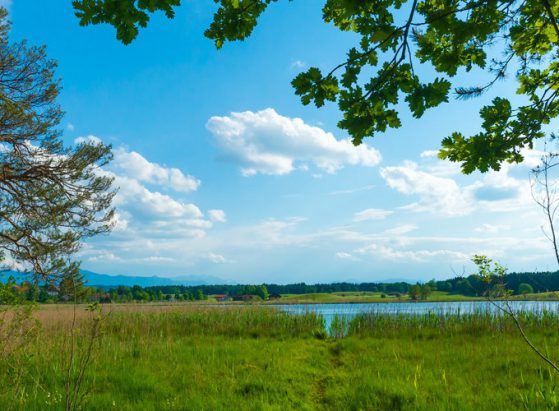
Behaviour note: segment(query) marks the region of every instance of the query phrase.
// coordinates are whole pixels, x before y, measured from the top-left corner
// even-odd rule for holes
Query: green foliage
[[[517,293],[523,295],[530,294],[534,292],[533,287],[529,284],[525,283],[521,283],[518,287]]]
[[[421,287],[420,291],[420,295],[422,300],[426,300],[428,297],[432,292],[432,291],[431,287],[427,284],[423,284]]]
[[[80,297],[82,297],[84,293],[84,279],[83,275],[79,272],[79,264],[73,263],[68,266],[66,270],[60,275],[60,280],[58,284],[58,290],[59,298],[73,301],[79,301]]]
[[[167,18],[174,18],[174,7],[180,6],[181,0],[76,0],[72,2],[76,15],[79,19],[80,25],[85,26],[93,24],[107,23],[115,27],[117,34],[117,38],[125,44],[131,43],[138,35],[139,27],[145,28],[150,20],[149,13],[153,13],[157,11],[163,11]]]
[[[210,26],[204,33],[206,37],[214,40],[216,48],[221,48],[226,41],[245,40],[252,32],[257,23],[257,19],[265,11],[269,4],[278,0],[213,0],[220,5],[214,16],[214,19]]]
[[[327,0],[323,8],[323,20],[342,31],[354,33],[360,41],[349,50],[344,61],[325,74],[315,66],[300,74],[291,83],[304,105],[311,104],[321,107],[328,101],[336,102],[344,117],[337,124],[352,136],[355,144],[361,144],[364,138],[401,126],[400,102],[404,101],[415,118],[419,118],[429,109],[449,101],[452,87],[459,98],[476,97],[489,90],[494,83],[513,71],[518,84],[517,91],[528,102],[514,108],[509,100],[500,97],[481,109],[482,131],[470,136],[455,132],[443,140],[440,157],[462,163],[463,172],[498,170],[503,162],[522,162],[521,148],[533,146],[534,140],[543,137],[542,127],[559,115],[558,84],[559,78],[559,28],[558,24],[559,4],[556,0],[497,0],[485,1],[463,0]],[[172,18],[172,8],[179,5],[179,0],[122,1],[112,0],[84,0],[73,2],[82,24],[110,23],[117,29],[117,37],[127,44],[137,35],[137,26],[145,26],[149,18],[146,12],[163,10]],[[261,15],[274,0],[213,0],[219,5],[209,29],[205,33],[219,49],[228,41],[243,40],[251,34]],[[453,78],[460,72],[469,72],[475,68],[482,69],[492,77],[485,85],[453,86]],[[433,70],[417,69],[425,65]]]
[[[346,316],[340,315],[335,315],[332,320],[330,327],[330,336],[335,339],[340,339],[346,336],[348,333],[350,325],[350,320]]]
[[[198,289],[196,293],[195,298],[197,300],[202,300],[207,299],[207,295],[206,297],[201,289]]]
[[[431,293],[432,293],[433,289],[429,283],[425,284],[418,284],[420,283],[410,286],[408,293],[411,299],[415,301],[420,300],[427,300],[427,299]]]
[[[506,298],[511,295],[512,291],[506,288],[505,277],[507,268],[503,266],[484,255],[474,255],[472,260],[478,269],[477,275],[478,275],[488,287],[484,293],[488,298]]]
[[[0,250],[45,279],[63,271],[67,264],[66,257],[77,251],[83,238],[107,231],[111,228],[113,213],[111,203],[114,193],[111,188],[112,178],[98,172],[99,167],[105,165],[111,158],[110,147],[100,144],[82,143],[72,147],[64,147],[59,126],[63,114],[56,100],[60,91],[60,85],[54,73],[57,63],[47,58],[45,48],[28,46],[26,42],[11,43],[8,36],[9,27],[6,10],[0,6],[0,124],[2,149],[0,155]]]
[[[261,299],[265,301],[268,300],[269,296],[269,293],[267,289],[266,285],[263,285],[259,286],[256,293]]]
[[[26,381],[29,377],[29,368],[32,357],[30,350],[40,330],[40,323],[33,317],[36,305],[25,301],[22,294],[17,293],[14,278],[9,278],[5,284],[0,284],[0,371],[0,376],[10,383],[4,390],[0,389],[0,400],[5,396],[19,402],[27,393]]]
[[[418,284],[414,284],[416,285],[412,285],[409,290],[409,295],[412,300],[418,300],[420,296],[421,290],[421,286]]]

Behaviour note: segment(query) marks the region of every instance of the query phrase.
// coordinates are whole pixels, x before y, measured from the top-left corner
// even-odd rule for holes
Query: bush
[[[534,292],[533,288],[530,284],[526,283],[520,283],[518,287],[517,293],[520,294],[524,295],[533,293]]]

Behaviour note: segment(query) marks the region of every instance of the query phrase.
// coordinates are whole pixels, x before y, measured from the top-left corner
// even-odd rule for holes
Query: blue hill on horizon
[[[139,276],[112,275],[96,273],[88,270],[80,270],[88,286],[105,287],[116,287],[121,285],[130,287],[136,285],[144,287],[172,285],[182,285],[189,286],[213,284],[225,284],[229,283],[220,278],[208,276],[188,276],[175,278],[154,276],[147,277]],[[31,273],[19,272],[11,270],[5,270],[0,272],[0,282],[6,281],[10,276],[15,278],[16,282],[27,281],[31,279]]]

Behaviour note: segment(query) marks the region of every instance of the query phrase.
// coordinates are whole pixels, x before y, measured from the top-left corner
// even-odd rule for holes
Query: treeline
[[[22,300],[48,303],[74,301],[74,296],[78,301],[85,302],[97,301],[104,303],[114,302],[149,301],[194,301],[207,300],[209,295],[218,295],[246,301],[248,296],[253,300],[266,300],[272,297],[277,298],[283,294],[299,294],[345,292],[378,292],[389,295],[409,294],[411,299],[425,299],[432,291],[440,291],[468,296],[483,296],[488,286],[479,275],[462,276],[440,281],[432,280],[421,285],[404,282],[388,283],[350,283],[346,282],[309,284],[303,283],[285,284],[238,285],[158,286],[144,287],[140,286],[96,287],[85,285],[81,276],[60,282],[56,287],[52,285],[40,285],[30,282],[16,283],[13,277],[0,286],[0,305],[8,294]],[[559,291],[559,272],[542,272],[538,273],[512,273],[505,275],[503,279],[507,286],[515,295],[536,292]]]
[[[270,295],[321,293],[346,292],[377,292],[389,294],[408,294],[411,288],[418,284],[405,282],[385,283],[352,283],[346,282],[307,284],[303,282],[283,285],[277,284],[263,284]],[[520,273],[514,273],[506,274],[503,279],[507,287],[512,290],[514,294],[520,294],[527,291],[534,292],[559,291],[559,270],[558,272]],[[432,280],[422,284],[428,286],[431,291],[440,291],[470,296],[480,296],[484,294],[488,286],[480,276],[474,274],[469,276],[459,276],[446,280]],[[222,294],[231,296],[243,294],[254,294],[246,287],[258,287],[239,284],[235,285],[166,286],[151,286],[144,289],[154,291],[160,291],[164,294],[178,294],[200,290],[206,295]]]
[[[0,284],[0,304],[10,304],[16,301],[26,301],[44,303],[58,303],[73,302],[75,298],[79,302],[99,302],[103,303],[141,301],[194,301],[207,300],[208,296],[199,289],[188,291],[172,293],[164,293],[160,290],[154,289],[147,289],[140,286],[126,287],[128,286],[119,286],[108,290],[101,288],[84,286],[80,284],[73,288],[54,287],[50,285],[38,285],[31,282],[24,282],[19,284],[9,281],[4,284]]]

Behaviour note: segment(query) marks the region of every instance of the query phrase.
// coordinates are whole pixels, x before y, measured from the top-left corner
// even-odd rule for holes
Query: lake
[[[368,312],[394,314],[425,314],[429,313],[444,314],[466,314],[474,312],[485,311],[496,312],[500,310],[488,301],[463,301],[461,302],[409,302],[387,303],[366,303],[344,304],[275,304],[271,306],[286,312],[298,314],[309,312],[314,312],[323,316],[325,320],[328,329],[334,316],[342,316],[349,319],[358,314]],[[516,311],[528,311],[538,313],[544,311],[548,311],[559,312],[559,301],[509,301],[510,306]],[[501,301],[496,304],[503,304]]]

